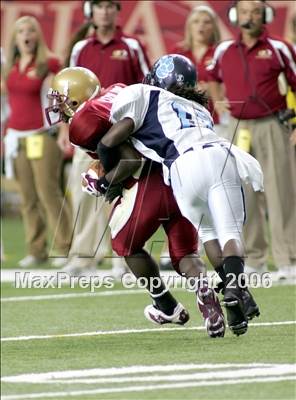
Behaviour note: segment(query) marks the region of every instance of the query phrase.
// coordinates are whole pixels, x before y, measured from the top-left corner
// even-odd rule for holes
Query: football
[[[100,160],[95,160],[91,162],[86,173],[92,177],[94,179],[98,179],[103,176],[105,175],[105,173],[104,169]],[[82,178],[82,186],[86,187],[88,184],[87,180],[84,178]]]

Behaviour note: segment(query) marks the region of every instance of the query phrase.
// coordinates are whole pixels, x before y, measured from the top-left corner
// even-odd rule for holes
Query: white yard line
[[[99,377],[104,377],[128,375],[133,374],[162,373],[181,371],[207,369],[211,369],[248,368],[258,368],[262,367],[269,368],[274,367],[278,365],[283,366],[287,365],[290,366],[291,364],[247,363],[216,363],[214,364],[179,364],[157,365],[137,365],[122,367],[101,368],[97,368],[77,370],[55,371],[40,373],[33,373],[2,377],[0,381],[7,382],[27,382],[36,383],[44,380],[48,381],[50,380],[72,378]]]
[[[284,367],[282,371],[278,371],[278,367],[271,368],[270,371],[259,368],[254,368],[253,370],[229,371],[218,372],[220,371],[197,373],[174,375],[154,375],[138,377],[107,378],[79,379],[61,379],[52,381],[49,383],[66,384],[104,384],[117,383],[154,382],[173,382],[192,381],[214,379],[221,379],[240,378],[251,377],[287,375],[294,375],[296,379],[295,366],[290,366],[288,367]],[[48,381],[44,381],[41,383],[48,383]]]
[[[202,330],[206,329],[202,326],[198,326],[196,327],[163,327],[155,328],[135,329],[131,329],[103,331],[84,332],[78,333],[59,334],[51,335],[35,335],[27,336],[11,337],[7,337],[1,338],[1,342],[25,341],[28,340],[38,340],[51,339],[64,338],[77,337],[90,336],[113,335],[134,334],[145,333],[158,332],[158,333],[171,331],[194,330]],[[289,325],[295,325],[296,321],[282,321],[278,322],[272,322],[254,323],[250,323],[249,326],[254,327],[274,326]]]
[[[117,295],[139,294],[147,292],[143,289],[123,289],[121,290],[107,290],[93,293],[89,292],[82,292],[58,294],[46,295],[25,296],[7,297],[2,297],[0,302],[13,302],[32,301],[51,300],[70,299],[74,298],[93,297],[118,296]]]
[[[2,378],[2,382],[27,383],[34,383],[67,384],[98,384],[121,383],[149,382],[192,381],[192,380],[197,381],[217,379],[248,378],[272,376],[293,375],[296,377],[295,364],[286,364],[270,366],[246,368],[249,366],[248,364],[239,369],[236,365],[232,365],[232,369],[235,366],[236,370],[225,370],[225,366],[221,371],[214,370],[214,371],[183,374],[169,374],[159,375],[159,369],[157,375],[135,376],[121,377],[115,376],[111,378],[106,377],[102,378],[81,379],[78,377],[75,379],[57,379],[53,378],[53,374],[44,376],[46,374],[38,374],[24,375]],[[220,364],[213,369],[221,368]],[[72,371],[64,371],[70,373]],[[58,376],[56,372],[54,376]]]
[[[260,383],[265,383],[294,380],[296,378],[292,376],[282,376],[278,377],[268,377],[244,379],[219,380],[211,381],[189,382],[163,384],[150,386],[137,386],[95,389],[91,390],[68,391],[56,392],[32,393],[17,395],[12,395],[2,396],[2,400],[17,400],[36,399],[40,399],[56,397],[60,398],[65,397],[70,397],[90,395],[113,393],[133,392],[154,391],[152,390],[178,389],[199,387],[229,385],[253,383],[257,382]]]
[[[1,282],[9,282],[14,283],[20,281],[31,282],[36,279],[45,280],[56,278],[60,277],[59,278],[63,286],[69,284],[71,276],[62,270],[52,269],[12,269],[1,269]],[[97,269],[90,273],[87,269],[85,272],[85,277],[101,278],[102,279],[106,277],[113,277],[111,269]],[[182,278],[175,271],[171,270],[172,271],[161,271],[161,275],[164,279],[168,279],[170,277],[177,277]],[[214,271],[209,271],[208,276],[216,276]],[[83,273],[80,274],[83,276]]]

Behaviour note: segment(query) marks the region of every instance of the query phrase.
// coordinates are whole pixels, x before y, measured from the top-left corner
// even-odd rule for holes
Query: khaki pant
[[[108,224],[108,217],[110,210],[110,206],[101,198],[96,198],[81,191],[81,173],[87,171],[89,165],[92,160],[85,152],[77,148],[74,153],[73,162],[68,185],[72,196],[73,214],[73,237],[70,252],[70,257],[75,257],[75,264],[82,267],[94,264],[94,260],[100,260],[110,252],[111,245],[110,232]]]
[[[57,145],[55,139],[44,133],[43,138],[43,154],[41,158],[37,159],[28,159],[26,151],[26,139],[19,139],[19,148],[17,157],[14,162],[15,174],[19,186],[22,199],[22,209],[28,253],[38,258],[44,258],[48,256],[47,245],[47,221],[52,231],[52,242],[50,246],[50,256],[53,248],[55,256],[67,256],[70,245],[71,237],[71,217],[69,207],[65,200],[60,186],[62,162],[62,154]]]
[[[289,135],[284,127],[280,125],[275,117],[268,117],[254,120],[241,120],[231,119],[230,126],[231,140],[238,123],[235,143],[240,128],[247,128],[251,133],[251,154],[260,162],[264,175],[264,193],[253,192],[249,184],[245,186],[247,219],[244,231],[246,252],[246,263],[254,268],[267,262],[268,254],[268,242],[266,232],[266,217],[268,220],[271,239],[271,251],[276,266],[290,265],[296,261],[296,190],[295,151],[289,142]]]

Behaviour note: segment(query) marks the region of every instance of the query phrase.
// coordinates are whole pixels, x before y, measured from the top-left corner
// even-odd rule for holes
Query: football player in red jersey
[[[146,307],[144,313],[147,319],[158,324],[170,323],[183,324],[189,320],[189,313],[171,294],[159,275],[159,268],[154,260],[144,249],[145,243],[162,224],[168,237],[170,254],[174,268],[178,273],[187,278],[196,278],[196,300],[204,319],[208,335],[212,337],[224,336],[225,324],[222,309],[213,289],[208,286],[204,265],[197,254],[197,234],[192,224],[181,215],[170,187],[164,184],[160,165],[152,162],[142,160],[137,152],[127,144],[119,147],[118,151],[126,166],[121,169],[121,177],[116,166],[116,160],[111,164],[105,176],[100,177],[94,186],[89,174],[84,175],[89,181],[89,190],[96,194],[101,193],[97,189],[100,184],[100,191],[106,185],[108,189],[105,194],[115,196],[121,192],[121,186],[115,185],[122,180],[122,176],[129,177],[124,183],[122,193],[115,203],[110,218],[112,245],[117,254],[124,257],[132,272],[138,279],[145,278],[144,282],[153,300],[153,304]],[[99,141],[112,125],[109,119],[113,100],[125,85],[119,84],[112,85],[97,96],[99,84],[94,75],[89,70],[75,67],[65,69],[55,76],[49,96],[50,106],[45,110],[50,124],[55,122],[52,117],[54,114],[56,121],[63,119],[70,123],[69,133],[71,142],[83,148],[92,156],[96,157],[96,149]]]

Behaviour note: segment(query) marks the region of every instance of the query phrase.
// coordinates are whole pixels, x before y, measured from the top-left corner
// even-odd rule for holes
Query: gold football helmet
[[[71,67],[61,70],[54,78],[52,84],[47,96],[49,100],[49,104],[45,111],[47,119],[50,125],[53,125],[61,121],[67,122],[73,116],[75,112],[81,104],[90,99],[93,98],[99,94],[101,87],[99,80],[93,72],[86,68],[78,67]]]

